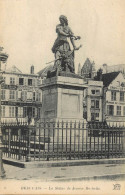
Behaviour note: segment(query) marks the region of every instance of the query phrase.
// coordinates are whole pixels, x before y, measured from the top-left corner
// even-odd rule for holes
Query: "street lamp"
[[[1,62],[5,63],[7,61],[8,55],[7,54],[2,52],[3,48],[4,47],[0,47],[0,178],[6,177],[5,176],[5,172],[3,167],[2,156],[2,146],[3,148],[2,141],[2,136],[1,121],[1,84],[2,84],[4,80],[3,81],[2,73],[3,73],[1,69]]]

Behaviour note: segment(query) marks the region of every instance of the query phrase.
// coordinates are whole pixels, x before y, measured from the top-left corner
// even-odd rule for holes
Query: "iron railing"
[[[88,123],[66,122],[60,121],[62,122],[43,122],[35,127],[24,128],[22,129],[12,131],[11,129],[3,129],[3,134],[4,156],[20,160],[27,161],[37,161],[48,160],[83,159],[111,158],[116,158],[125,157],[125,129],[124,125],[120,126],[114,126],[109,124],[103,123]]]

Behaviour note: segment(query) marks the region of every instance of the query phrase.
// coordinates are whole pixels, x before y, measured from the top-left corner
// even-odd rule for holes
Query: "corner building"
[[[2,119],[2,123],[8,125],[12,123],[19,123],[17,124],[24,123],[22,122],[28,123],[28,119],[30,123],[34,124],[34,121],[39,119],[40,117],[41,110],[42,104],[42,93],[38,86],[41,84],[41,78],[36,74],[34,74],[34,66],[31,67],[31,69],[30,74],[26,74],[22,73],[19,69],[14,66],[12,68],[8,70],[3,73],[4,83],[2,84],[1,97],[2,110],[1,111]]]
[[[123,125],[123,124],[125,121],[125,80],[123,74],[120,72],[112,72],[104,74],[97,72],[99,73],[97,77],[95,77],[95,80],[101,80],[103,83],[103,121],[110,122],[110,123],[113,122],[113,124],[118,125]]]
[[[113,72],[111,73],[103,74],[102,77],[103,82],[104,86],[104,101],[103,105],[104,109],[103,116],[106,121],[109,122],[111,121],[114,122],[118,121],[119,123],[123,124],[124,121],[125,123],[125,80],[123,74],[120,72]]]

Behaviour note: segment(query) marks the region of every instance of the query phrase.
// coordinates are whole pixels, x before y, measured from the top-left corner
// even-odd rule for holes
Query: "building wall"
[[[110,121],[125,121],[125,80],[122,74],[120,72],[119,74],[115,80],[106,88],[104,89],[105,99],[104,110],[105,110],[104,114],[105,120]]]
[[[42,92],[39,88],[38,85],[41,84],[41,79],[38,75],[32,74],[34,75],[28,74],[18,73],[14,73],[10,71],[11,72],[5,72],[3,75],[4,81],[5,81],[2,85],[1,95],[2,101],[1,99],[2,109],[2,122],[4,122],[8,123],[13,121],[13,122],[17,121],[17,119],[23,122],[27,121],[28,119],[28,117],[35,118],[39,118],[40,116],[42,104]]]
[[[101,121],[99,122],[103,121],[102,108],[103,108],[102,105],[103,88],[103,84],[102,81],[98,81],[90,80],[88,82],[88,88],[84,90],[83,105],[83,117],[86,117],[87,121]]]

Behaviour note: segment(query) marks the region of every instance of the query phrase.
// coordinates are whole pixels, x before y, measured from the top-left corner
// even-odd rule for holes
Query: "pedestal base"
[[[52,152],[54,151],[62,153],[63,152],[74,152],[74,150],[78,151],[82,151],[83,147],[83,144],[85,144],[87,139],[87,135],[86,120],[83,119],[83,91],[86,87],[85,83],[84,83],[83,79],[74,74],[71,74],[66,77],[67,76],[59,76],[50,78],[43,80],[42,87],[41,85],[42,93],[42,115],[40,123],[40,125],[37,129],[37,134],[44,143],[44,150],[48,152]],[[69,77],[72,75],[74,77]]]

